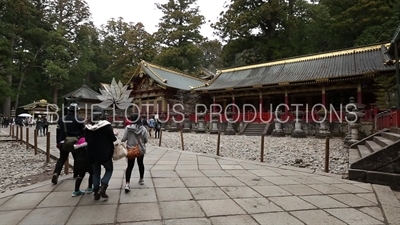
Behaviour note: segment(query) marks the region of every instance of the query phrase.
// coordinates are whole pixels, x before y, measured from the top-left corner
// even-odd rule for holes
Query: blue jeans
[[[108,185],[112,175],[113,171],[113,162],[111,158],[108,162],[101,164],[97,162],[96,161],[93,165],[93,181],[94,189],[97,190],[99,189],[100,185],[100,177],[101,179],[101,184],[103,184]],[[102,179],[100,176],[101,176],[101,167],[102,165],[105,169],[105,173]]]

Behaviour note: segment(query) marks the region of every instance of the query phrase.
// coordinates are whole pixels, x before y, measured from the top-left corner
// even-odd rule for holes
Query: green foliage
[[[374,80],[376,84],[378,91],[375,93],[376,97],[376,103],[378,107],[379,108],[383,110],[387,110],[394,106],[396,106],[397,102],[396,90],[396,77],[393,73],[393,75],[385,75],[377,77]]]
[[[199,72],[202,61],[203,52],[200,48],[199,45],[204,39],[200,33],[200,27],[204,22],[204,17],[199,14],[199,8],[195,5],[197,0],[170,0],[165,4],[156,4],[158,9],[162,11],[164,15],[159,24],[159,30],[154,35],[156,40],[162,47],[160,54],[156,56],[153,62],[164,66],[175,68],[175,69],[191,73]]]

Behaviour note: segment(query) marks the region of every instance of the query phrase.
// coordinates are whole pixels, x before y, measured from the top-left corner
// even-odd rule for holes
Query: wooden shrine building
[[[65,106],[66,108],[69,104],[69,103],[73,102],[77,103],[80,108],[79,112],[79,116],[83,118],[85,118],[91,114],[91,109],[96,106],[93,105],[98,104],[101,102],[97,96],[101,95],[101,94],[95,91],[90,88],[85,84],[79,88],[67,94],[63,95],[63,99],[65,100]]]
[[[217,75],[212,80],[193,88],[193,91],[200,93],[217,104],[224,106],[231,103],[238,105],[243,114],[254,110],[246,107],[243,113],[242,109],[243,104],[251,104],[255,106],[257,112],[263,112],[274,111],[279,104],[291,105],[296,104],[303,104],[314,105],[318,103],[325,105],[329,111],[329,106],[337,107],[349,103],[349,97],[354,97],[357,103],[365,104],[365,118],[372,118],[379,111],[374,103],[376,98],[373,93],[376,89],[374,78],[381,75],[394,75],[396,66],[384,64],[390,59],[386,53],[389,44],[368,46],[286,59],[255,65],[228,69],[217,71]],[[272,103],[274,110],[269,110]]]
[[[127,83],[131,91],[131,97],[133,97],[133,103],[139,107],[140,113],[149,114],[160,114],[166,112],[171,99],[174,98],[178,90],[190,91],[197,86],[203,85],[207,80],[197,78],[156,65],[149,63],[145,61],[141,61],[134,74]],[[139,108],[135,108],[134,111],[137,112]]]
[[[48,103],[46,99],[42,99],[39,101],[35,101],[32,103],[19,107],[29,114],[33,116],[36,119],[39,115],[43,117],[44,116],[48,118],[49,123],[56,123],[57,118],[58,117],[54,115],[57,114],[59,110],[57,106],[58,105]]]

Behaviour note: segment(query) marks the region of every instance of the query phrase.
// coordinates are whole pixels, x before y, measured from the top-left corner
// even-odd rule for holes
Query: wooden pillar
[[[358,84],[357,89],[357,103],[362,104],[362,91],[361,84]]]
[[[324,105],[326,108],[326,98],[325,87],[323,87],[322,90],[322,97],[321,101],[322,105]]]
[[[289,99],[288,92],[286,89],[285,94],[285,105],[289,107]],[[289,110],[286,106],[285,108],[285,115],[287,116],[289,112]]]
[[[259,110],[261,114],[263,111],[263,99],[262,92],[260,92],[259,95]]]
[[[232,104],[235,105],[236,104],[235,101],[235,97],[233,93],[232,96]],[[236,113],[236,107],[232,107],[232,112],[235,113]]]
[[[213,104],[214,104],[212,108],[212,112],[216,112],[216,99],[214,95],[213,97]]]

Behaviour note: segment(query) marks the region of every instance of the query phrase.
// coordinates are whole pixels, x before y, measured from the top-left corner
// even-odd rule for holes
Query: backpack
[[[74,146],[78,141],[79,139],[78,137],[68,136],[67,135],[67,128],[65,122],[64,124],[64,129],[66,137],[64,141],[62,149],[65,151],[74,153],[78,151],[78,149],[75,149]]]

